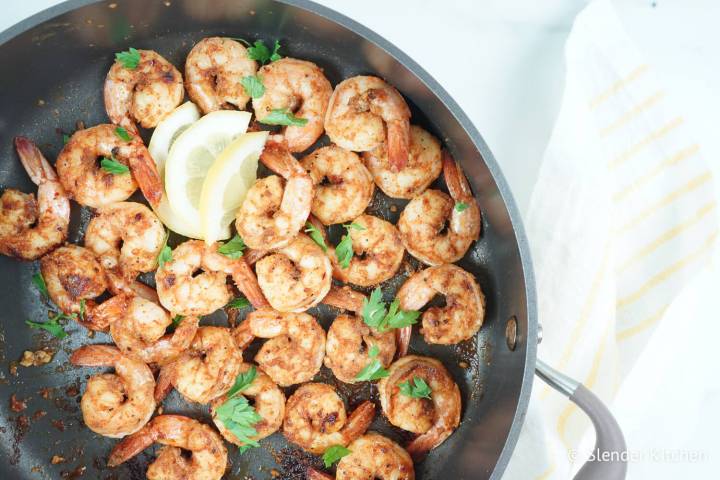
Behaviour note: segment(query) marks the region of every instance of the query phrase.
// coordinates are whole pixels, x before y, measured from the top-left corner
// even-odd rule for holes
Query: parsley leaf
[[[466,203],[462,202],[459,202],[455,204],[454,208],[458,213],[462,212],[468,208],[468,206]]]
[[[242,396],[236,396],[228,399],[215,410],[216,417],[238,440],[244,444],[246,448],[240,450],[244,452],[247,448],[260,446],[258,442],[249,437],[257,435],[257,430],[252,426],[263,419],[248,402],[246,398]]]
[[[282,57],[279,53],[280,44],[278,40],[276,40],[275,39],[272,53],[270,57],[270,62],[274,62],[281,59]]]
[[[69,142],[70,138],[70,135],[66,134],[64,134],[62,135],[63,141],[63,145],[65,145]]]
[[[365,230],[365,227],[355,223],[342,225],[347,230],[347,234],[342,236],[341,240],[335,250],[336,257],[342,269],[347,269],[354,254],[350,232],[351,229],[358,230]]]
[[[343,225],[348,231],[351,229],[357,230],[360,231],[366,230],[367,229],[363,226],[353,222],[353,223]]]
[[[307,124],[308,120],[304,118],[297,117],[287,108],[283,108],[281,109],[272,109],[269,114],[262,119],[259,119],[259,122],[268,125],[300,126]]]
[[[321,231],[314,225],[310,222],[306,222],[304,232],[308,233],[311,239],[325,252],[327,252],[327,246]]]
[[[423,379],[416,376],[414,376],[412,381],[414,385],[411,385],[409,380],[398,385],[399,387],[400,393],[406,396],[414,398],[423,398],[430,399],[431,389]]]
[[[399,299],[393,300],[388,310],[386,303],[382,302],[382,292],[379,286],[371,294],[369,299],[367,298],[363,299],[362,317],[364,322],[370,327],[374,328],[379,332],[384,332],[390,329],[396,329],[401,328],[415,324],[420,315],[419,311],[406,311],[399,309]]]
[[[113,157],[109,158],[103,157],[100,163],[102,169],[110,173],[115,174],[125,174],[129,172],[129,167],[119,162]]]
[[[253,76],[246,76],[242,78],[240,82],[242,85],[246,93],[253,99],[262,97],[265,92],[265,88],[259,76],[255,75]]]
[[[141,57],[140,52],[134,48],[130,46],[129,50],[117,53],[115,55],[116,60],[120,62],[125,68],[130,69],[136,69],[139,64]]]
[[[177,314],[179,315],[175,315],[172,319],[172,324],[173,328],[177,328],[185,317],[183,315]]]
[[[332,445],[326,449],[322,457],[325,467],[329,468],[343,457],[351,453],[351,451],[345,447],[341,445]]]
[[[369,326],[378,329],[380,326],[387,313],[387,310],[384,302],[382,302],[382,291],[380,287],[376,287],[371,294],[370,297],[363,300],[362,317],[365,323]]]
[[[404,311],[399,309],[399,300],[396,298],[391,304],[387,316],[384,318],[388,329],[397,329],[416,324],[421,312],[416,311]]]
[[[243,256],[243,251],[246,247],[246,246],[243,240],[239,235],[235,234],[233,238],[218,248],[218,253],[219,253],[231,259],[237,259]]]
[[[229,302],[225,307],[239,309],[244,308],[250,305],[250,303],[248,299],[242,296],[238,297],[237,297]]]
[[[242,391],[247,388],[252,384],[256,377],[257,373],[255,366],[251,366],[246,372],[242,372],[237,376],[234,384],[227,393],[227,397],[231,398],[235,396]]]
[[[354,378],[359,381],[370,381],[375,380],[389,376],[389,372],[383,368],[382,363],[377,358],[379,351],[378,345],[373,345],[368,352],[371,360],[369,364],[361,370],[359,374]]]
[[[160,251],[157,258],[158,265],[160,268],[164,266],[165,263],[172,261],[172,251],[171,247],[167,245],[169,237],[169,231],[167,231],[164,239],[163,246]]]
[[[118,126],[115,130],[115,134],[122,140],[128,142],[134,137],[128,133],[126,129],[120,126]]]
[[[37,273],[32,276],[32,282],[38,291],[45,297],[49,297],[49,295],[46,284],[43,277],[41,273]]]
[[[67,332],[65,332],[64,327],[58,321],[62,319],[76,318],[76,314],[66,315],[63,313],[59,313],[46,322],[35,322],[28,320],[24,322],[33,329],[44,329],[58,339],[62,339],[68,336]]]
[[[263,64],[276,61],[283,57],[279,53],[280,44],[278,40],[275,40],[272,53],[262,40],[256,40],[253,45],[247,48],[249,58],[259,61]]]

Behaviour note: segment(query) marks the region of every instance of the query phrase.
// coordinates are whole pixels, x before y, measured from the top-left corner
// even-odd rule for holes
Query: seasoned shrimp
[[[311,146],[324,132],[323,122],[332,92],[332,86],[318,66],[311,62],[290,58],[283,58],[261,67],[258,73],[265,87],[265,94],[253,99],[252,103],[255,114],[259,122],[263,123],[274,110],[288,110],[298,117],[307,120],[303,125],[292,125],[283,128],[282,141],[291,152],[302,152]]]
[[[299,234],[292,243],[263,258],[256,263],[257,280],[266,299],[274,309],[283,312],[299,312],[304,311],[318,304],[326,295],[330,289],[332,278],[332,267],[328,258],[320,247],[304,234]]]
[[[269,376],[260,369],[257,369],[256,376],[251,384],[242,391],[241,395],[254,401],[254,409],[262,419],[253,426],[257,433],[248,438],[256,441],[267,437],[279,430],[285,415],[285,396],[281,389],[275,384]],[[241,441],[217,418],[216,409],[226,401],[227,397],[223,396],[214,400],[211,404],[211,413],[213,417],[213,421],[224,438],[231,443],[241,446],[246,445]],[[240,373],[245,373],[251,368],[251,364],[243,363],[240,369]]]
[[[99,308],[107,311],[107,306],[111,301],[115,307],[113,313],[115,318],[109,322],[110,333],[116,345],[127,356],[149,363],[165,364],[180,356],[183,352],[189,348],[198,329],[199,317],[183,317],[174,332],[166,334],[166,330],[173,322],[168,313],[157,304],[141,297],[128,295],[119,295],[103,303]]]
[[[255,357],[255,360],[274,382],[281,386],[287,386],[311,380],[320,369],[324,358],[326,337],[325,332],[314,317],[305,313],[283,313],[267,309],[261,309],[249,313],[240,328],[248,330],[252,336],[269,339],[263,345]]]
[[[331,97],[324,124],[327,134],[334,143],[349,150],[362,152],[372,150],[385,142],[387,146],[389,161],[394,169],[401,170],[408,161],[410,129],[409,125],[410,111],[404,99],[397,90],[379,78],[370,76],[357,76],[345,80],[336,86]]]
[[[347,268],[343,268],[336,255],[334,247],[328,246],[329,257],[333,265],[333,276],[339,280],[361,286],[373,286],[393,277],[400,266],[404,255],[404,250],[400,235],[396,227],[390,223],[377,217],[364,214],[356,218],[352,223],[362,228],[349,227],[348,231],[352,242],[354,254]]]
[[[392,424],[405,430],[420,434],[407,447],[408,452],[417,460],[447,439],[459,424],[461,411],[461,400],[459,388],[441,362],[432,358],[409,355],[395,362],[389,369],[389,375],[379,382],[380,399],[383,412]],[[430,399],[412,397],[401,394],[399,384],[406,382],[414,382],[416,377],[425,381],[431,390]]]
[[[37,203],[33,194],[25,194],[13,189],[6,190],[0,198],[0,253],[26,260],[34,260],[61,245],[67,239],[70,213],[69,199],[53,168],[34,144],[26,137],[15,137],[15,144],[20,160],[31,179],[38,186]]]
[[[145,205],[133,202],[119,202],[98,209],[96,216],[89,222],[85,236],[85,246],[96,254],[101,264],[109,274],[127,283],[133,282],[138,274],[154,270],[157,266],[157,257],[165,242],[165,228],[156,215]]]
[[[165,445],[159,451],[156,459],[148,468],[146,475],[148,480],[220,480],[224,474],[227,466],[227,451],[221,437],[212,428],[193,419],[177,415],[159,415],[150,421],[144,428],[119,442],[113,449],[108,460],[108,467],[114,467],[123,463],[155,443]],[[183,451],[189,452],[190,456],[183,455]]]
[[[453,264],[446,264],[417,272],[410,276],[398,291],[396,296],[402,310],[419,310],[438,294],[445,296],[445,307],[430,307],[422,315],[422,333],[426,342],[437,344],[455,344],[473,337],[478,331],[483,323],[485,307],[485,297],[472,274]]]
[[[168,381],[187,401],[201,403],[207,403],[223,394],[232,387],[242,363],[242,353],[237,347],[230,332],[227,328],[206,326],[198,328],[189,350],[171,363],[166,365],[161,372],[162,380],[158,379],[158,387],[155,393],[155,399],[161,399],[166,391]]]
[[[374,185],[371,175],[355,153],[333,145],[318,149],[302,159],[301,164],[309,172],[316,189],[311,208],[313,215],[326,225],[348,222],[364,212],[371,200],[374,192]]]
[[[86,311],[92,310],[95,305],[94,299],[102,294],[108,286],[104,271],[92,252],[82,247],[70,244],[58,248],[40,259],[40,265],[41,273],[45,281],[50,299],[66,314],[79,313],[81,309],[81,302],[85,302]]]
[[[481,225],[480,211],[460,166],[447,152],[443,152],[443,169],[450,196],[438,190],[427,190],[409,202],[401,214],[398,225],[405,247],[412,256],[429,265],[436,265],[455,262],[463,257],[473,242],[478,239]],[[442,233],[446,226],[448,231]]]
[[[154,394],[155,382],[152,372],[145,363],[125,356],[114,346],[102,345],[86,345],[74,351],[70,357],[70,361],[73,365],[104,367],[112,366],[115,370],[114,374],[100,374],[90,377],[81,400],[81,408],[85,424],[93,431],[101,435],[116,438],[131,434],[139,430],[150,420],[155,408]]]
[[[187,57],[185,67],[185,85],[191,100],[199,106],[204,113],[218,110],[235,108],[243,110],[250,98],[242,85],[241,81],[244,77],[256,75],[257,69],[257,63],[248,57],[247,49],[238,42],[229,38],[215,37],[209,37],[203,39],[194,46]]]
[[[121,125],[129,131],[137,133],[136,121],[144,128],[153,128],[179,105],[184,96],[183,82],[180,72],[169,62],[155,51],[149,50],[138,50],[140,57],[139,62],[135,68],[128,68],[117,59],[107,74],[104,87],[104,100],[107,114],[112,123]]]
[[[369,355],[369,350],[375,346],[379,350],[376,357],[385,368],[391,364],[396,349],[395,334],[391,331],[381,333],[367,326],[359,316],[339,315],[334,320],[327,333],[326,354],[324,361],[325,366],[331,369],[334,375],[344,383],[357,383],[357,376],[372,360]]]
[[[344,287],[340,287],[332,285],[327,295],[323,299],[321,303],[341,309],[348,310],[354,312],[360,313],[363,307],[363,303],[366,298],[364,294],[353,290],[346,286]]]
[[[158,205],[163,195],[163,186],[154,161],[138,135],[133,135],[130,141],[125,141],[117,134],[115,125],[104,124],[75,132],[59,154],[56,165],[58,175],[66,191],[80,204],[96,208],[125,200],[140,186],[142,192],[151,204]],[[132,175],[128,173],[111,173],[98,166],[98,157],[111,159],[123,165],[128,166]]]
[[[337,466],[335,480],[414,480],[415,476],[413,461],[408,452],[395,442],[377,433],[369,432],[352,442],[348,447],[351,453],[341,458]],[[307,480],[333,480],[332,476],[310,468],[307,473]]]
[[[283,426],[283,433],[289,441],[314,454],[322,454],[329,446],[340,445],[346,446],[365,432],[373,420],[375,413],[375,406],[371,401],[366,401],[361,404],[348,417],[343,400],[330,385],[319,383],[306,383],[299,387],[288,400],[286,406],[286,414]]]
[[[305,170],[286,148],[274,142],[268,142],[260,158],[267,167],[280,174],[283,178],[273,175],[257,180],[249,190],[236,216],[236,229],[248,247],[263,250],[280,248],[289,244],[302,228],[310,212],[314,192],[313,181]]]
[[[440,174],[442,170],[441,149],[440,143],[436,138],[420,127],[412,125],[410,129],[410,137],[408,162],[401,170],[397,171],[388,159],[387,147],[384,143],[375,149],[362,154],[362,158],[378,187],[388,196],[394,198],[411,199],[424,192],[427,188]]]

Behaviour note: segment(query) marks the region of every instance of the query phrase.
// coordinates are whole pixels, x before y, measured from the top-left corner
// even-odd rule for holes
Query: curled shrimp
[[[355,153],[334,145],[330,145],[316,150],[302,159],[301,164],[308,172],[315,186],[315,195],[312,202],[311,210],[313,215],[326,225],[348,222],[364,212],[371,200],[374,192],[374,185],[371,175]]]
[[[273,380],[265,373],[261,369],[257,369],[256,375],[252,383],[242,391],[241,395],[254,401],[254,409],[262,419],[253,425],[257,433],[248,438],[256,441],[267,437],[279,430],[285,415],[285,395]],[[223,396],[214,400],[211,404],[211,413],[213,417],[213,421],[223,437],[231,443],[241,446],[246,445],[234,435],[216,415],[216,409],[226,401],[227,397]],[[246,373],[253,365],[244,362],[240,369],[240,373]]]
[[[310,212],[314,191],[312,179],[285,147],[273,142],[268,142],[259,159],[269,168],[280,174],[283,178],[273,175],[259,179],[252,185],[236,215],[236,228],[246,245],[255,249],[276,249],[288,245],[303,227]]]
[[[261,309],[249,313],[240,328],[245,329],[253,336],[268,339],[257,353],[254,360],[270,377],[276,383],[281,386],[287,386],[311,380],[321,368],[325,353],[326,333],[314,317],[305,313],[283,313],[267,309]]]
[[[414,480],[415,476],[413,461],[408,452],[395,442],[375,432],[369,432],[352,442],[348,447],[350,453],[340,459],[337,465],[335,480],[373,479],[388,480]],[[333,480],[332,476],[318,471],[309,467],[307,474],[307,480]]]
[[[422,315],[422,333],[426,342],[437,344],[455,344],[473,337],[478,331],[483,323],[485,308],[485,297],[474,277],[468,272],[453,264],[447,264],[425,269],[410,276],[396,294],[402,310],[419,310],[438,294],[445,296],[445,307],[429,307]]]
[[[139,62],[135,68],[127,68],[118,59],[114,62],[107,75],[104,86],[104,99],[106,111],[112,123],[118,124],[130,131],[137,133],[136,121],[144,128],[153,128],[179,105],[184,95],[183,82],[180,72],[169,62],[157,52],[150,50],[138,50],[140,57]]]
[[[461,410],[461,400],[459,388],[441,362],[432,358],[409,355],[395,362],[389,369],[389,375],[379,382],[380,401],[384,414],[393,425],[408,431],[420,434],[408,445],[407,450],[416,461],[446,440],[459,425]],[[415,377],[424,380],[431,390],[430,399],[407,396],[400,393],[400,384],[406,382],[415,382]]]
[[[134,134],[128,142],[124,140],[117,134],[115,125],[104,124],[75,132],[70,138],[59,155],[56,164],[57,172],[61,182],[67,192],[80,204],[96,208],[125,200],[140,186],[142,192],[151,204],[158,205],[163,195],[163,185],[155,163],[139,136]],[[98,157],[111,159],[118,163],[129,167],[131,173],[112,173],[101,168],[98,164]]]
[[[474,241],[478,239],[481,225],[480,211],[460,166],[447,152],[443,152],[443,170],[450,196],[438,190],[427,190],[409,202],[401,214],[398,225],[405,247],[412,256],[429,265],[436,265],[455,262],[463,257]],[[447,224],[447,231],[442,233]]]
[[[248,57],[247,49],[238,42],[229,38],[215,37],[208,37],[197,43],[188,54],[185,65],[185,85],[191,100],[199,106],[204,113],[218,110],[235,108],[243,110],[250,98],[240,81],[245,77],[255,75],[258,67],[256,62]]]
[[[0,198],[0,253],[27,260],[37,259],[62,244],[67,239],[70,213],[69,199],[53,168],[34,144],[26,137],[15,137],[15,144],[20,160],[31,179],[38,186],[37,203],[33,194],[25,194],[13,189],[6,190]]]
[[[318,304],[326,295],[330,288],[332,280],[332,267],[328,258],[320,247],[304,234],[299,234],[292,243],[261,259],[256,264],[256,271],[258,283],[265,297],[273,309],[283,312],[299,312],[304,311]]]
[[[410,111],[401,94],[394,88],[379,78],[370,76],[357,76],[345,80],[336,86],[331,97],[325,120],[325,129],[327,134],[334,143],[349,150],[362,152],[372,150],[385,142],[387,146],[389,162],[396,171],[402,169],[408,161],[410,127],[409,126]]]
[[[340,445],[346,446],[365,432],[374,418],[375,412],[375,405],[368,400],[360,404],[348,417],[343,400],[330,385],[319,383],[306,383],[299,387],[288,400],[286,406],[286,414],[283,426],[283,433],[288,440],[305,450],[315,454],[322,454],[329,446]]]
[[[149,480],[220,480],[224,474],[227,466],[227,451],[220,436],[212,428],[193,419],[178,415],[159,415],[151,420],[144,428],[119,442],[113,449],[108,460],[108,466],[114,467],[123,463],[155,443],[163,445],[158,454],[156,459],[148,468],[146,475]],[[189,459],[183,451],[190,453]]]
[[[156,215],[145,205],[133,202],[118,202],[99,209],[88,225],[85,236],[85,246],[95,254],[106,271],[116,279],[115,284],[124,282],[128,284],[135,280],[138,274],[154,270],[157,266],[157,257],[165,243],[165,228]]]
[[[107,312],[111,301],[114,308],[112,314],[115,318],[109,322],[110,333],[115,344],[126,356],[138,359],[146,363],[166,364],[178,357],[189,348],[198,329],[199,317],[183,317],[174,332],[165,334],[166,330],[173,322],[168,312],[155,303],[138,296],[124,295],[119,295],[103,303],[99,308]]]
[[[265,94],[252,100],[253,108],[258,121],[263,123],[274,110],[288,110],[298,117],[307,120],[303,125],[291,125],[283,128],[282,141],[291,152],[301,152],[310,147],[324,132],[323,122],[332,92],[332,87],[320,68],[312,62],[290,58],[283,58],[260,67],[258,74],[265,87]]]
[[[150,420],[155,408],[154,394],[155,382],[152,372],[145,363],[125,356],[114,346],[102,345],[86,345],[74,351],[70,357],[70,361],[73,365],[84,366],[107,367],[112,366],[115,370],[114,374],[100,374],[90,377],[81,400],[81,408],[85,424],[93,431],[101,435],[116,438],[131,434],[139,430]]]
[[[395,335],[392,331],[380,332],[367,326],[359,316],[339,315],[334,320],[327,333],[326,352],[324,363],[326,367],[330,368],[335,376],[344,383],[358,383],[357,376],[372,360],[369,354],[371,348],[376,347],[378,351],[376,357],[384,367],[388,367],[392,361],[396,350]]]
[[[173,362],[166,365],[161,371],[155,394],[156,400],[162,399],[167,392],[168,386],[172,385],[189,402],[206,403],[224,394],[233,384],[238,374],[242,360],[242,353],[235,344],[233,337],[227,328],[206,326],[198,328],[189,349]]]
[[[418,126],[410,125],[409,153],[407,163],[400,171],[396,170],[388,158],[387,146],[383,143],[376,149],[362,153],[363,161],[379,188],[388,196],[394,198],[411,199],[421,194],[440,174],[442,170],[441,148],[440,143],[434,136]]]
[[[323,299],[321,303],[341,309],[350,311],[360,313],[363,307],[363,303],[366,298],[364,294],[351,289],[348,286],[340,287],[332,285],[326,296]]]

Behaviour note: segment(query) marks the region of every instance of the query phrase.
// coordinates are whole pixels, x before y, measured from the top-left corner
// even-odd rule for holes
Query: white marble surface
[[[442,0],[364,0],[360,2],[337,0],[320,1],[368,26],[397,45],[426,68],[452,94],[481,131],[502,167],[522,211],[526,210],[541,157],[552,128],[563,86],[563,46],[575,14],[586,4],[586,0]],[[717,320],[720,267],[717,254],[706,270],[685,290],[671,307],[644,355],[619,392],[613,408],[626,432],[629,448],[638,457],[630,464],[630,479],[715,478],[720,467],[720,443],[716,434],[720,425],[720,378],[715,367],[720,324]],[[720,111],[720,96],[712,89],[720,85],[720,55],[716,54],[720,39],[720,3],[714,0],[613,0],[623,23],[667,84],[667,90],[694,129],[699,142],[716,175],[720,179],[720,139],[715,112]],[[59,2],[55,0],[28,0],[4,3],[0,30],[42,9]],[[665,449],[676,455],[686,452],[701,452],[704,458],[696,463],[661,455]]]

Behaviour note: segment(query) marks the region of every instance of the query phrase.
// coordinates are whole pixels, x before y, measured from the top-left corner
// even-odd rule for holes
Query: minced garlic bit
[[[25,367],[45,365],[51,361],[53,357],[53,353],[49,351],[43,350],[39,350],[34,352],[30,351],[24,351],[21,359],[19,363],[20,365]]]

